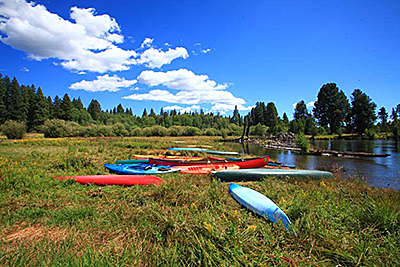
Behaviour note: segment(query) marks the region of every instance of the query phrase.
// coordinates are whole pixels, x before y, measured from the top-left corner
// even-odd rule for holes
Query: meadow
[[[52,180],[52,176],[108,174],[103,163],[113,163],[118,159],[130,159],[136,154],[162,154],[170,147],[198,144],[210,145],[216,150],[226,149],[217,137],[83,138],[43,138],[39,136],[30,136],[21,140],[0,140],[0,266],[396,266],[400,261],[400,193],[394,190],[374,188],[355,178],[345,180],[340,177],[331,180],[287,179],[269,179],[258,182],[240,183],[264,194],[276,203],[290,218],[297,233],[293,235],[280,224],[275,224],[241,207],[229,194],[229,184],[215,180],[209,175],[164,174],[161,178],[166,182],[159,185],[125,187],[84,185],[77,184],[72,181]]]

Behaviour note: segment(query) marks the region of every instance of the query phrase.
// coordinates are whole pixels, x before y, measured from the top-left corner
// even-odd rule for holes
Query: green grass
[[[224,145],[209,137],[151,138],[99,138],[43,139],[39,137],[17,141],[0,141],[0,266],[302,266],[396,266],[400,260],[400,237],[399,233],[400,205],[400,193],[394,190],[372,188],[357,180],[285,180],[273,179],[244,184],[266,195],[284,210],[293,223],[297,236],[292,235],[280,224],[274,224],[244,209],[229,195],[228,184],[212,180],[210,176],[170,174],[161,177],[167,182],[156,186],[134,186],[130,187],[82,185],[69,181],[52,180],[51,176],[95,174],[106,174],[103,163],[112,163],[119,159],[127,159],[136,154],[158,154],[170,147],[194,144],[212,145],[214,149],[223,149]]]

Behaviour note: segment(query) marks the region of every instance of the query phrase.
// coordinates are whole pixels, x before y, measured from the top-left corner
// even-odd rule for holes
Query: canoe
[[[185,174],[208,174],[212,172],[212,171],[229,170],[235,170],[239,169],[239,166],[232,164],[226,163],[228,164],[211,164],[207,165],[191,166],[185,166],[171,167],[172,169],[176,168],[180,168],[180,173]]]
[[[151,158],[166,159],[183,160],[202,160],[205,158],[203,157],[193,157],[175,156],[167,156],[149,155],[136,155],[135,154],[134,159],[147,159]]]
[[[52,179],[57,179],[61,180],[68,179],[72,179],[81,184],[109,185],[141,185],[158,184],[164,181],[158,177],[154,176],[146,175],[90,175],[88,176],[70,176],[56,177],[52,177]]]
[[[229,190],[234,199],[246,208],[260,215],[269,219],[274,223],[281,221],[285,227],[287,229],[292,231],[291,226],[290,228],[291,222],[287,216],[274,202],[264,195],[252,189],[232,183],[231,182]]]
[[[196,162],[190,161],[173,161],[166,159],[156,159],[150,158],[149,161],[150,164],[158,165],[189,166],[197,166],[201,165],[218,164],[222,164],[229,163],[237,165],[240,169],[259,168],[263,167],[267,164],[269,160],[269,156],[266,156],[262,157],[248,160],[238,161],[230,161],[228,160],[222,163],[221,161],[194,161]]]
[[[149,159],[147,158],[145,159],[139,159],[123,160],[118,160],[117,159],[116,164],[133,164],[142,163],[147,164],[149,163]]]
[[[331,172],[312,170],[306,170],[284,169],[247,169],[243,170],[241,169],[239,170],[225,170],[219,171],[214,173],[214,176],[225,182],[242,181],[258,181],[264,178],[270,177],[281,178],[301,178],[324,179],[333,178],[333,174]]]
[[[171,148],[168,150],[173,151],[192,151],[203,152],[212,154],[227,155],[239,155],[239,153],[238,152],[224,151],[215,151],[202,148],[199,148],[179,147],[177,148]]]
[[[177,172],[179,171],[178,167],[177,169],[172,169],[168,167],[170,166],[154,166],[146,164],[124,164],[120,165],[116,164],[104,164],[104,167],[114,172],[116,172],[120,174],[139,175],[163,174],[166,173]]]

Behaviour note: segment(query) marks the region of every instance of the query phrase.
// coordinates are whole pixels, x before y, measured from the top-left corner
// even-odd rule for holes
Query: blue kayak
[[[142,164],[138,163],[140,164],[120,164],[122,165],[114,164],[104,164],[104,167],[114,172],[116,172],[120,174],[140,175],[144,175],[161,174],[175,172],[179,172],[180,168],[174,169],[169,168],[169,166],[155,166],[147,164]]]
[[[289,219],[285,213],[272,201],[264,195],[252,189],[238,185],[234,183],[231,183],[229,189],[230,192],[234,199],[238,201],[242,205],[248,209],[264,217],[266,217],[274,223],[281,221],[285,227],[287,229],[295,233],[293,229],[290,227],[291,223]]]

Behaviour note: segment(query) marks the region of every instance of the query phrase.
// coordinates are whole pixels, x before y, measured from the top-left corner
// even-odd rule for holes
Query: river
[[[400,147],[396,148],[393,140],[324,140],[320,141],[315,141],[310,143],[311,147],[325,149],[330,149],[340,151],[369,152],[370,153],[387,153],[391,156],[382,158],[380,157],[356,158],[302,155],[288,151],[267,149],[261,146],[254,144],[247,144],[243,145],[236,143],[231,144],[232,149],[244,154],[260,155],[269,155],[271,159],[288,164],[297,166],[299,168],[304,169],[327,170],[340,169],[344,178],[353,177],[357,177],[365,180],[368,184],[376,187],[400,189]]]

